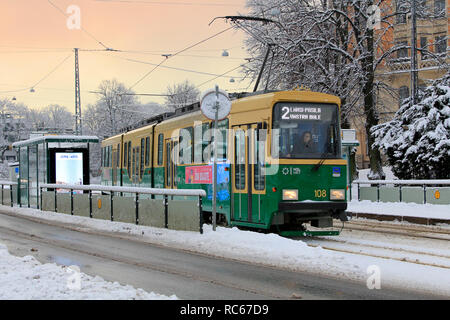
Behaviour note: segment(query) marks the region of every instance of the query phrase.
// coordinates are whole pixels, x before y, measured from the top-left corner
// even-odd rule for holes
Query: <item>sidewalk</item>
[[[362,201],[352,200],[348,205],[347,212],[352,214],[352,218],[362,218],[373,219],[381,221],[392,221],[396,220],[419,224],[431,225],[442,224],[450,224],[450,205],[421,204],[411,203],[372,202],[367,200]]]

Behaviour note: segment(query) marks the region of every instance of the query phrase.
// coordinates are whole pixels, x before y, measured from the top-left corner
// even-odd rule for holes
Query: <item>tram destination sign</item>
[[[322,120],[322,107],[312,106],[297,106],[293,105],[287,106],[286,105],[281,107],[281,120]]]

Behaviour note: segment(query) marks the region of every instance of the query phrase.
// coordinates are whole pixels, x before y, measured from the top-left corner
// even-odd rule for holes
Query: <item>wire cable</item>
[[[233,27],[229,27],[207,38],[187,47],[175,53],[168,56],[152,69],[148,72],[130,87],[129,90],[130,90],[145,79],[146,78],[154,71],[166,61],[171,58],[194,47],[203,43],[231,29],[233,29]]]
[[[35,88],[40,83],[46,79],[52,74],[66,61],[73,55],[71,54],[70,54],[55,67],[48,73],[42,78],[33,85],[32,86],[21,89],[14,90],[8,91],[0,91],[0,93],[8,93],[25,91],[26,90]]]
[[[216,76],[220,77],[222,75],[200,71],[175,67],[165,66],[160,65],[161,68],[176,70],[180,71],[193,73],[203,75],[213,76],[217,77]],[[151,65],[155,66],[159,66],[156,64],[144,61],[134,59],[119,57],[115,57],[115,58],[127,61],[138,63]],[[223,77],[232,78],[240,78],[242,77],[225,76]]]
[[[235,70],[244,66],[250,62],[248,62],[243,64],[242,64],[236,67],[221,74],[213,78],[202,83],[196,86],[199,87],[200,87],[207,83],[212,81],[220,77],[222,77],[227,74]]]

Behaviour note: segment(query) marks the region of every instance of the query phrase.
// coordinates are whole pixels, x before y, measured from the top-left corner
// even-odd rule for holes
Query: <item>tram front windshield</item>
[[[293,103],[283,102],[275,104],[273,114],[272,149],[272,157],[277,158],[297,159],[312,158],[316,159],[323,158],[340,158],[339,128],[338,107],[334,104],[310,103]]]

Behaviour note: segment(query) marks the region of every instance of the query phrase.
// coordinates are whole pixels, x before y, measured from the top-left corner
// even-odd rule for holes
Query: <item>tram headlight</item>
[[[344,200],[345,198],[345,190],[343,189],[331,189],[330,192],[330,200]]]
[[[282,191],[282,196],[283,200],[298,200],[298,190],[286,189]]]

